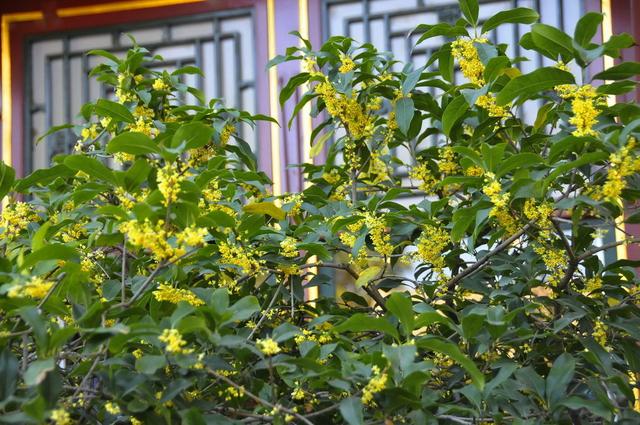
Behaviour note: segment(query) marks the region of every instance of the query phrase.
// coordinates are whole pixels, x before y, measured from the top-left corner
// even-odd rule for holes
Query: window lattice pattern
[[[194,65],[201,68],[206,78],[195,75],[181,75],[182,82],[196,87],[204,92],[206,98],[222,98],[227,106],[256,112],[256,65],[254,61],[255,44],[253,11],[244,9],[176,18],[166,22],[156,21],[147,23],[50,36],[31,40],[28,45],[26,69],[31,73],[26,79],[26,105],[25,140],[32,145],[25,148],[25,171],[47,166],[54,155],[71,152],[77,137],[70,131],[56,133],[37,145],[34,140],[54,125],[82,122],[75,115],[83,104],[99,97],[112,97],[113,93],[108,92],[105,86],[88,76],[90,70],[104,59],[100,57],[88,56],[84,52],[93,49],[105,49],[118,55],[124,53],[133,44],[127,34],[134,37],[139,44],[162,56],[164,61],[156,64],[157,70],[166,69],[170,71],[186,65]],[[257,148],[253,133],[241,128],[240,132],[251,146]],[[196,99],[189,94],[183,101],[197,103]]]

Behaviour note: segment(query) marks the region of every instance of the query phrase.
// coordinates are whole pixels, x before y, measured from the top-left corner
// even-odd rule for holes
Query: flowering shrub
[[[74,155],[57,155],[52,166],[18,180],[9,166],[0,167],[0,196],[7,200],[0,220],[0,421],[4,423],[189,424],[264,423],[328,424],[637,423],[640,325],[635,261],[611,261],[601,255],[638,240],[617,230],[640,219],[631,207],[640,197],[638,145],[640,109],[633,104],[608,105],[606,97],[635,90],[639,64],[623,63],[591,76],[588,65],[634,44],[628,34],[617,35],[599,45],[592,42],[603,16],[590,12],[578,22],[574,36],[537,22],[538,14],[526,8],[503,11],[479,25],[477,1],[460,0],[463,17],[455,24],[419,25],[420,42],[435,36],[449,40],[418,68],[402,67],[390,55],[343,37],[333,37],[316,51],[306,40],[270,63],[300,59],[306,69],[284,87],[279,98],[283,103],[304,83],[306,90],[296,110],[309,103],[319,123],[312,135],[312,153],[324,152],[325,164],[301,166],[310,185],[302,193],[275,195],[238,129],[268,118],[224,107],[217,99],[206,104],[198,91],[181,83],[179,74],[200,72],[194,67],[159,73],[148,69],[156,58],[137,46],[121,59],[101,50],[92,52],[106,58],[92,73],[115,90],[115,101],[100,99],[81,108],[86,125],[72,128],[79,138]],[[487,35],[503,24],[531,25],[519,44],[558,62],[523,75],[504,45],[493,45]],[[351,279],[354,290],[310,301],[304,299],[304,288],[336,284]],[[530,123],[519,113],[526,102],[537,102],[537,117]],[[198,106],[182,103],[188,93],[202,100]],[[455,83],[454,67],[460,66],[462,81]]]

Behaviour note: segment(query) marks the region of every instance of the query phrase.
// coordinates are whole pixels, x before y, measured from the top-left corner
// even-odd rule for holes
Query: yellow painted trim
[[[205,1],[206,0],[136,0],[134,1],[124,1],[112,3],[108,3],[71,7],[60,8],[56,10],[57,16],[62,18],[87,15],[116,12],[123,11],[177,5],[183,4],[198,3]]]
[[[601,4],[602,12],[604,15],[602,26],[602,38],[603,42],[607,41],[613,34],[613,28],[611,8],[611,0],[602,0]],[[624,231],[624,213],[616,220],[615,239],[618,241],[626,238]],[[624,244],[616,246],[616,253],[617,259],[628,259],[627,246]],[[614,65],[614,58],[607,56],[603,56],[603,69],[608,69]],[[607,97],[607,102],[610,106],[616,103],[616,95],[611,95]],[[623,209],[624,207],[623,202],[620,202]]]
[[[277,124],[271,122],[271,148],[272,170],[273,194],[277,196],[282,194],[281,164],[280,136],[280,130]],[[275,9],[274,0],[267,0],[268,57],[272,58],[276,56],[275,19]],[[272,117],[278,120],[278,111],[279,107],[278,94],[278,80],[276,67],[271,67],[268,72],[269,82],[269,90],[270,112]]]
[[[32,11],[28,12],[12,13],[2,15],[0,27],[1,47],[2,52],[1,56],[2,78],[2,160],[8,165],[12,166],[12,124],[11,67],[10,36],[10,27],[11,23],[38,20],[42,20],[44,16],[41,11]]]

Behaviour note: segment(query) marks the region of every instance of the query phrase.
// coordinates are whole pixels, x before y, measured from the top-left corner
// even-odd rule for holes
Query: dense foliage
[[[238,129],[269,118],[223,107],[219,100],[184,105],[187,93],[201,99],[200,92],[181,83],[180,74],[200,72],[191,66],[163,74],[150,69],[156,58],[137,46],[121,59],[103,51],[90,52],[106,58],[92,73],[115,91],[113,100],[101,99],[81,109],[86,125],[72,129],[79,137],[74,155],[57,155],[52,166],[18,180],[9,166],[0,167],[0,197],[6,196],[0,226],[0,423],[202,424],[285,422],[311,424],[637,423],[640,323],[635,262],[624,260],[605,263],[601,253],[635,241],[630,235],[603,246],[595,242],[640,217],[629,208],[640,198],[639,157],[640,108],[634,104],[607,104],[607,96],[635,90],[640,63],[623,63],[590,77],[588,65],[634,44],[628,35],[617,35],[600,45],[592,42],[603,16],[590,12],[579,21],[573,36],[539,23],[536,12],[522,8],[501,12],[479,25],[476,0],[460,0],[463,17],[455,24],[420,25],[420,42],[435,36],[449,40],[418,68],[397,63],[389,54],[343,37],[332,37],[317,51],[305,40],[272,61],[301,60],[305,69],[282,90],[280,100],[285,103],[300,86],[305,90],[296,111],[309,104],[318,124],[312,135],[312,153],[327,158],[323,165],[302,165],[309,186],[302,192],[275,196]],[[523,75],[504,45],[493,45],[485,36],[502,24],[530,24],[519,45],[558,62]],[[310,302],[304,300],[303,288],[333,285],[349,278],[357,289]],[[538,112],[534,122],[522,120],[521,105],[537,101]]]

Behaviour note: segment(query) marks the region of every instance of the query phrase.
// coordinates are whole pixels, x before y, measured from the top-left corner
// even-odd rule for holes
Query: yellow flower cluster
[[[135,123],[127,125],[127,129],[133,132],[138,132],[146,135],[150,137],[155,137],[158,133],[158,129],[154,125],[153,121],[155,114],[154,110],[150,108],[143,106],[137,106],[133,113],[135,119]]]
[[[164,198],[164,205],[167,206],[171,203],[176,201],[180,190],[180,183],[187,178],[187,174],[180,174],[175,163],[167,163],[163,168],[159,169],[157,175],[158,187]]]
[[[94,123],[88,127],[81,130],[81,136],[83,141],[85,141],[89,139],[96,139],[98,136],[98,128],[97,124]]]
[[[297,243],[295,238],[291,237],[287,237],[282,241],[280,242],[281,252],[284,257],[293,258],[299,256],[299,251],[297,247]]]
[[[484,171],[481,167],[474,165],[470,165],[472,166],[467,167],[464,171],[465,176],[480,177],[484,175]]]
[[[237,388],[229,386],[223,392],[222,390],[218,392],[219,396],[224,398],[224,400],[228,402],[243,397],[245,393],[244,387]]]
[[[362,179],[371,183],[375,185],[381,183],[390,179],[389,173],[389,169],[387,163],[381,159],[381,151],[372,151],[370,157],[369,164],[369,168],[367,173],[362,173]]]
[[[134,92],[129,89],[128,84],[130,81],[129,74],[123,73],[118,75],[118,84],[116,88],[115,93],[117,99],[119,103],[123,104],[123,103],[136,100],[136,96]]]
[[[168,91],[169,87],[162,78],[159,78],[155,79],[152,85],[152,88],[157,91]]]
[[[509,193],[502,194],[502,187],[499,181],[496,179],[494,173],[488,172],[485,174],[488,181],[486,185],[482,187],[483,193],[487,195],[496,208],[502,208],[506,207],[509,200]]]
[[[311,342],[316,342],[320,344],[325,344],[330,343],[333,339],[332,335],[327,332],[322,332],[317,334],[312,331],[307,329],[303,329],[301,334],[296,335],[294,340],[297,345],[301,345],[303,343],[308,341]]]
[[[166,351],[170,353],[177,354],[190,354],[194,350],[183,348],[187,343],[182,337],[178,330],[174,329],[165,329],[158,339],[166,344]]]
[[[291,398],[294,400],[301,401],[299,400],[304,400],[305,396],[305,392],[304,391],[301,387],[298,386],[294,388],[294,389],[291,393]]]
[[[619,152],[610,154],[609,161],[611,165],[608,171],[606,180],[600,191],[596,193],[596,199],[607,199],[613,201],[617,201],[626,185],[625,178],[639,172],[640,172],[640,158],[634,157],[632,152],[636,144],[636,138],[631,138],[625,146]]]
[[[567,265],[567,259],[563,250],[539,244],[534,246],[534,250],[542,259],[547,269],[550,273],[548,279],[548,283],[552,286],[557,286],[564,275]]]
[[[333,117],[339,119],[343,123],[351,137],[356,140],[372,136],[373,130],[373,123],[372,119],[358,102],[357,98],[353,94],[349,97],[337,91],[326,77],[324,81],[318,84],[315,88],[315,92],[319,94],[326,106],[327,112]]]
[[[281,349],[276,341],[270,338],[256,340],[256,345],[261,352],[267,356],[271,356],[280,353]]]
[[[23,285],[18,285],[12,286],[7,294],[8,298],[19,298],[28,297],[36,299],[41,299],[45,297],[53,285],[53,282],[49,282],[39,277],[33,276],[30,281]]]
[[[390,256],[393,251],[393,246],[390,242],[391,237],[386,228],[386,223],[384,217],[377,217],[368,211],[365,215],[364,223],[367,227],[376,252],[383,256]]]
[[[227,264],[235,265],[239,267],[247,274],[257,271],[260,267],[261,263],[256,257],[262,254],[260,251],[249,252],[239,245],[232,245],[223,241],[219,245],[219,250],[221,257],[221,262]]]
[[[340,55],[341,65],[339,68],[339,72],[342,73],[347,73],[355,69],[355,64],[351,57],[345,54],[341,53]]]
[[[507,118],[509,115],[509,111],[507,107],[497,105],[496,101],[496,97],[492,95],[480,95],[476,100],[475,105],[476,105],[486,110],[490,117],[503,118]]]
[[[193,225],[186,228],[182,231],[177,233],[176,236],[177,242],[180,244],[196,247],[197,246],[202,246],[206,244],[205,238],[208,234],[207,228],[200,228]]]
[[[459,61],[461,70],[464,76],[472,83],[476,85],[481,86],[485,84],[483,76],[484,70],[485,68],[479,57],[478,52],[473,42],[480,43],[486,43],[489,41],[485,38],[465,39],[460,38],[451,43],[451,49],[453,57]]]
[[[16,202],[7,205],[2,209],[2,213],[0,216],[0,228],[4,228],[4,236],[10,239],[16,236],[27,227],[29,223],[38,221],[39,217],[30,204],[23,202]]]
[[[575,125],[576,129],[571,133],[575,136],[596,136],[597,132],[593,128],[597,122],[599,111],[597,107],[599,96],[594,87],[588,84],[580,87],[570,84],[565,84],[554,87],[559,96],[564,99],[572,99],[571,104],[572,111],[574,115],[569,121],[569,123]]]
[[[143,248],[148,250],[153,254],[157,261],[161,261],[171,259],[175,259],[187,253],[183,247],[174,248],[169,243],[167,239],[172,236],[171,232],[165,229],[163,220],[159,220],[156,224],[152,224],[147,220],[143,223],[139,223],[136,219],[120,224],[119,228],[120,232],[126,235],[128,241],[134,246]]]
[[[438,182],[428,167],[426,162],[420,162],[412,168],[409,174],[410,179],[415,180],[420,182],[418,188],[423,191],[427,194],[432,194],[434,189]]]
[[[361,399],[363,404],[373,406],[375,405],[374,396],[377,393],[381,392],[386,386],[388,380],[388,376],[386,372],[382,372],[378,366],[374,365],[372,368],[372,377],[364,388],[363,393]]]
[[[166,284],[160,284],[157,290],[153,291],[153,294],[156,300],[160,302],[165,301],[175,304],[177,304],[182,301],[186,302],[191,305],[196,307],[199,306],[204,305],[204,301],[198,298],[193,292],[186,289],[176,288]]]
[[[226,146],[232,134],[236,131],[236,127],[232,124],[226,124],[223,128],[220,138],[220,143],[222,147]]]
[[[340,182],[341,178],[340,173],[335,169],[331,169],[330,172],[325,172],[322,174],[322,178],[328,183],[332,185],[334,185]]]
[[[290,194],[286,196],[283,200],[283,204],[292,204],[288,214],[291,218],[299,215],[301,211],[302,205],[303,204],[302,195],[298,193],[294,194]]]
[[[112,402],[107,402],[105,405],[105,409],[109,414],[113,415],[117,415],[121,413],[121,410],[118,405]]]
[[[69,242],[81,239],[87,236],[87,231],[83,226],[89,221],[84,219],[79,222],[75,222],[65,228],[62,232],[61,237],[64,242]]]
[[[57,408],[59,409],[54,409],[51,413],[50,418],[53,422],[56,425],[71,425],[72,421],[69,413],[63,409],[61,408]]]
[[[596,291],[600,290],[602,287],[602,280],[599,276],[595,276],[585,281],[585,287],[583,291],[584,296],[585,295],[589,295]]]
[[[540,229],[539,238],[543,240],[547,240],[551,238],[552,223],[550,219],[554,209],[552,204],[548,202],[543,202],[538,205],[534,199],[528,199],[525,203],[523,211],[525,216],[530,220],[534,221]]]
[[[456,160],[455,153],[451,147],[448,146],[440,149],[440,160],[438,163],[438,168],[440,172],[444,175],[453,175],[457,173],[459,169],[458,163]]]
[[[420,236],[416,241],[416,247],[417,249],[414,256],[421,261],[432,265],[434,270],[439,273],[444,269],[445,265],[443,254],[444,250],[451,241],[450,236],[445,229],[431,225],[424,226],[424,228]]]
[[[603,347],[607,348],[607,332],[608,328],[605,324],[600,321],[596,321],[593,328],[592,335],[595,341]]]

